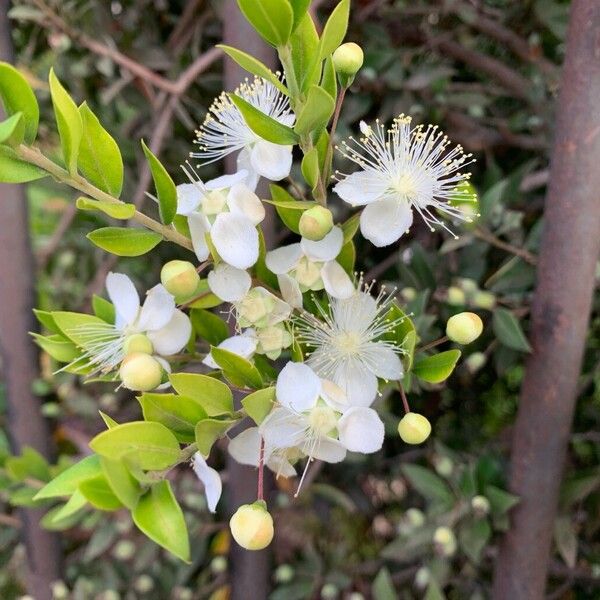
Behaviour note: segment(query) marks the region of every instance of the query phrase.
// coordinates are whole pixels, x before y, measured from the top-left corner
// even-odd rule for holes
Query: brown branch
[[[531,253],[525,249],[513,245],[503,241],[498,238],[486,228],[482,226],[478,226],[472,232],[474,236],[479,238],[496,247],[521,258],[526,262],[534,266],[537,264],[537,258]]]

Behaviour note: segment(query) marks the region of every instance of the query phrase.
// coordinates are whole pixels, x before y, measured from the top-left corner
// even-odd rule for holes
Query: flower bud
[[[472,374],[474,374],[482,368],[485,364],[487,360],[486,355],[481,352],[476,352],[466,357],[465,364],[468,370]]]
[[[410,508],[405,512],[405,517],[414,529],[422,527],[425,523],[425,516],[423,512],[419,509],[414,508]]]
[[[333,216],[330,210],[322,206],[315,206],[302,213],[299,223],[299,231],[302,237],[312,241],[320,241],[333,229]]]
[[[447,322],[446,333],[449,339],[460,344],[465,345],[470,344],[480,336],[483,330],[483,324],[480,317],[476,314],[471,312],[463,312],[451,317]]]
[[[476,516],[480,518],[488,514],[490,510],[490,502],[485,496],[477,495],[472,498],[471,502],[471,506]]]
[[[428,587],[431,580],[431,572],[429,568],[425,567],[420,567],[417,571],[415,575],[414,584],[417,589],[422,590]]]
[[[257,339],[258,341],[257,352],[266,355],[273,360],[279,357],[283,349],[289,347],[294,340],[283,324],[279,324],[261,329],[257,330]]]
[[[288,583],[292,581],[295,575],[295,570],[291,565],[287,564],[281,564],[275,571],[274,576],[275,582],[283,584]]]
[[[267,316],[273,311],[275,304],[273,297],[265,293],[259,288],[252,288],[246,295],[237,306],[237,320],[241,327],[264,326]]]
[[[162,378],[162,368],[158,361],[151,356],[147,354],[136,352],[126,356],[121,365],[119,374],[124,387],[134,391],[151,391],[160,385]]]
[[[449,457],[445,456],[436,456],[433,461],[434,467],[438,475],[447,478],[451,475],[454,469],[454,463]]]
[[[161,282],[168,292],[177,297],[188,297],[194,293],[200,281],[200,277],[193,264],[187,261],[177,260],[171,260],[162,267],[161,274]]]
[[[331,583],[326,583],[321,589],[321,598],[324,600],[334,600],[338,597],[339,593],[339,589],[335,584]]]
[[[211,560],[210,567],[211,571],[215,574],[219,574],[225,572],[227,569],[227,561],[226,557],[222,556],[216,556]]]
[[[321,265],[316,263],[305,257],[302,257],[298,263],[295,270],[291,275],[295,278],[303,291],[310,289],[315,290],[322,289],[323,285],[321,277]]]
[[[436,552],[441,556],[450,557],[456,552],[457,546],[456,538],[452,530],[449,527],[443,526],[437,528],[434,533],[433,540]]]
[[[490,292],[484,291],[479,291],[474,295],[473,299],[473,303],[475,307],[482,309],[488,310],[492,310],[495,306],[496,302],[496,298],[494,294]]]
[[[450,286],[447,291],[447,300],[448,304],[455,306],[463,306],[466,301],[466,296],[463,290],[458,287],[454,286]]]
[[[353,42],[349,42],[341,45],[335,50],[332,56],[334,67],[337,73],[343,76],[352,77],[356,75],[356,74],[363,65],[364,57],[363,51],[359,45]]]
[[[124,343],[124,351],[126,355],[134,353],[153,354],[154,351],[152,343],[148,337],[145,334],[140,333],[136,334],[133,334],[127,337]]]
[[[412,412],[409,412],[401,419],[398,425],[398,431],[401,438],[405,443],[412,444],[421,444],[428,438],[431,432],[431,425],[427,418],[420,414]]]
[[[417,297],[417,293],[415,288],[411,287],[406,287],[401,290],[401,294],[404,301],[409,302],[413,301]]]
[[[230,527],[232,535],[236,542],[242,547],[248,550],[260,550],[265,548],[271,543],[274,533],[273,520],[270,514],[267,510],[264,502],[258,501],[254,503],[240,506],[230,520]]]
[[[479,290],[478,285],[476,281],[472,279],[466,278],[461,278],[458,284],[461,289],[468,295],[474,295]]]
[[[150,576],[146,574],[142,574],[135,580],[133,586],[136,591],[141,594],[146,594],[152,591],[155,588],[154,581]]]

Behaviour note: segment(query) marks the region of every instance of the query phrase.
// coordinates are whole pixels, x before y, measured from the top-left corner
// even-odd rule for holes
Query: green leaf
[[[4,146],[0,146],[0,183],[25,183],[39,179],[48,176],[47,172],[39,168],[20,159],[15,152],[11,148]]]
[[[178,441],[172,432],[160,423],[140,421],[135,421],[116,426],[99,434],[91,440],[89,446],[96,453],[111,459],[118,460],[125,458],[143,469],[152,470],[161,470],[171,466],[176,462],[180,454],[180,449]]]
[[[242,98],[233,94],[228,95],[232,101],[239,110],[248,126],[252,131],[265,140],[281,145],[292,145],[297,143],[299,139],[293,129],[268,116],[260,110]]]
[[[477,565],[480,561],[482,553],[491,538],[492,532],[490,525],[487,519],[474,519],[466,522],[459,528],[458,538],[460,546],[469,559]]]
[[[81,482],[78,489],[90,504],[99,510],[112,511],[122,508],[122,504],[113,492],[103,474],[99,475]]]
[[[209,311],[200,309],[194,309],[190,311],[190,316],[194,329],[198,335],[212,345],[218,345],[229,336],[229,330],[227,324],[219,317],[215,314]]]
[[[284,46],[287,42],[291,34],[295,16],[291,6],[287,0],[238,0],[238,4],[242,12],[246,18],[254,28],[267,42],[276,47]]]
[[[165,224],[171,224],[177,212],[177,192],[176,187],[172,179],[163,165],[142,140],[141,144],[149,166],[157,192],[160,217],[162,222]]]
[[[341,226],[344,236],[344,243],[351,241],[354,237],[358,230],[360,225],[360,212],[357,212],[346,220]]]
[[[390,574],[387,568],[383,567],[379,571],[373,582],[372,588],[372,592],[374,600],[395,600],[399,597],[396,591]]]
[[[194,441],[195,424],[199,421],[208,417],[207,413],[200,402],[194,398],[172,394],[144,393],[138,399],[142,408],[145,420],[163,424],[172,431],[180,442],[186,443]]]
[[[9,117],[21,112],[25,123],[25,141],[29,144],[33,143],[36,137],[39,119],[39,107],[35,96],[29,84],[22,74],[10,64],[4,62],[0,62],[0,97],[6,113]]]
[[[293,11],[293,23],[292,32],[296,29],[304,17],[306,15],[311,2],[311,0],[289,0],[291,6]]]
[[[290,40],[291,52],[293,64],[294,72],[302,91],[306,91],[311,84],[319,83],[320,73],[318,57],[319,37],[310,13],[306,13],[300,21]]]
[[[60,335],[43,336],[39,334],[32,333],[35,342],[40,348],[57,361],[65,363],[69,363],[78,358],[81,354],[80,350],[70,341]]]
[[[31,447],[24,447],[21,455],[15,456],[10,456],[6,459],[5,466],[6,470],[10,477],[16,481],[22,481],[28,478],[32,478],[41,481],[47,481],[51,478],[48,464],[46,460],[41,454]]]
[[[141,497],[132,514],[133,519],[137,527],[149,538],[185,562],[190,562],[190,546],[187,528],[182,511],[174,496],[169,481],[162,480],[151,487],[145,495]]]
[[[72,517],[76,513],[88,503],[84,495],[77,489],[66,503],[50,511],[46,516],[51,526],[61,528],[64,522]]]
[[[49,80],[50,91],[59,133],[65,165],[71,175],[77,174],[78,155],[83,133],[83,122],[77,106],[60,82],[56,76],[53,69],[50,69]]]
[[[37,309],[32,309],[35,315],[40,324],[50,332],[53,333],[60,333],[60,330],[57,326],[54,320],[51,312],[41,310]]]
[[[288,229],[299,234],[299,223],[301,216],[304,211],[317,206],[317,203],[312,201],[305,201],[297,200],[292,196],[281,186],[274,184],[270,184],[270,191],[272,200],[267,202],[274,205],[279,216]]]
[[[203,456],[207,457],[215,441],[224,435],[226,431],[239,421],[232,419],[226,419],[222,420],[216,419],[206,419],[196,423],[195,433],[195,437],[198,450]]]
[[[179,394],[196,400],[206,412],[208,416],[214,416],[228,414],[233,411],[233,395],[229,387],[224,383],[215,378],[200,374],[184,373],[174,373],[169,376],[172,386]]]
[[[95,294],[94,294],[92,298],[92,306],[94,314],[99,318],[109,324],[114,324],[115,320],[116,313],[115,308],[113,304],[107,300]]]
[[[318,184],[320,175],[319,158],[318,148],[313,147],[303,157],[301,165],[301,173],[311,189],[314,189]]]
[[[325,60],[321,83],[321,87],[334,101],[337,97],[337,76],[332,57],[328,56]]]
[[[135,205],[128,203],[117,203],[95,200],[84,197],[79,197],[76,201],[77,208],[83,210],[95,210],[103,212],[112,218],[126,220],[131,219],[134,215],[136,211]]]
[[[348,274],[352,278],[355,271],[356,251],[353,241],[350,241],[342,246],[342,248],[340,252],[336,258],[336,260]]]
[[[112,429],[120,424],[117,422],[111,417],[107,414],[102,411],[98,411],[101,417],[108,429]]]
[[[219,43],[216,47],[220,48],[240,66],[247,71],[268,81],[284,94],[289,96],[289,91],[277,76],[264,64],[254,57],[238,49]]]
[[[404,350],[405,352],[402,358],[404,368],[407,374],[411,369],[414,356],[414,350],[417,338],[415,327],[412,321],[400,307],[394,302],[390,308],[386,317],[389,322],[396,322],[396,325],[390,333],[384,336],[385,339],[393,343]]]
[[[91,232],[86,237],[97,246],[115,255],[132,257],[144,255],[158,245],[164,239],[161,235],[155,232],[132,228],[104,227]]]
[[[249,361],[234,353],[222,348],[211,347],[211,356],[223,371],[224,376],[230,381],[232,385],[244,388],[249,388],[260,389],[263,384],[262,378],[257,368]]]
[[[555,520],[554,527],[554,539],[558,550],[562,558],[567,566],[572,569],[576,566],[578,549],[578,538],[570,515],[562,515]]]
[[[16,146],[23,142],[25,131],[25,123],[22,112],[18,112],[11,116],[0,124],[0,144],[5,144],[12,146]]]
[[[318,130],[326,126],[335,109],[335,100],[322,88],[316,85],[314,85],[309,88],[306,101],[295,123],[294,130],[297,134],[301,135]]]
[[[100,460],[97,455],[91,455],[81,460],[63,471],[38,491],[35,497],[36,500],[66,496],[69,496],[75,492],[81,482],[94,477],[101,473]]]
[[[453,503],[453,497],[452,493],[444,481],[431,471],[426,468],[416,465],[406,464],[401,466],[402,472],[415,490],[429,500],[442,505],[449,508]]]
[[[514,350],[531,353],[532,349],[523,331],[519,322],[512,312],[503,308],[497,308],[493,314],[493,325],[494,333],[502,344]]]
[[[77,345],[84,348],[86,344],[89,340],[89,336],[81,334],[82,327],[93,325],[102,325],[106,326],[106,323],[97,317],[91,315],[65,311],[58,311],[51,313],[55,323],[63,335],[72,341]]]
[[[247,414],[254,420],[257,425],[260,425],[262,422],[270,412],[275,401],[275,387],[269,387],[252,393],[243,398],[241,403]]]
[[[491,510],[494,515],[501,515],[506,513],[520,502],[519,497],[494,486],[489,485],[484,488],[484,495],[490,501]]]
[[[85,102],[79,108],[83,129],[81,144],[79,151],[78,164],[79,169],[84,176],[98,188],[118,198],[121,192],[123,183],[123,162],[120,150],[116,142],[100,123],[98,119]]]
[[[136,479],[132,476],[126,465],[123,461],[109,459],[105,457],[101,457],[100,461],[103,474],[116,498],[125,506],[131,510],[136,506],[142,491],[140,486]]]
[[[446,600],[446,597],[443,592],[436,580],[434,578],[429,584],[425,595],[423,600]]]
[[[323,59],[334,52],[343,41],[347,31],[350,7],[350,0],[341,0],[331,14],[325,25],[320,41],[319,52],[320,59]]]
[[[447,379],[453,371],[457,362],[461,355],[461,351],[455,349],[446,351],[417,360],[413,366],[413,373],[421,379],[430,383],[439,383]]]

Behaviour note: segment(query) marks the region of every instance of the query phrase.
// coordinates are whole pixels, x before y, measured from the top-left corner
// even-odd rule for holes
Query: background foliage
[[[485,334],[465,351],[471,355],[445,386],[411,390],[411,404],[433,421],[435,437],[425,448],[409,449],[393,434],[402,409],[396,393],[381,399],[390,433],[383,453],[311,471],[312,482],[295,501],[292,488],[280,483],[275,498],[277,529],[272,576],[274,599],[351,597],[352,592],[375,598],[486,598],[498,534],[510,524],[506,513],[516,500],[505,493],[507,447],[528,348],[526,337],[553,123],[553,109],[569,4],[555,0],[421,1],[354,0],[349,39],[364,46],[366,61],[346,102],[339,129],[340,137],[356,129],[359,120],[409,113],[418,121],[436,122],[477,157],[473,182],[480,194],[481,220],[457,240],[416,227],[399,252],[358,245],[368,276],[396,285],[413,313],[423,342],[439,338],[447,317],[468,307],[483,316]],[[222,87],[222,61],[217,60],[179,94],[170,96],[116,56],[115,51],[170,82],[222,38],[222,1],[15,2],[11,11],[18,58],[42,104],[42,123],[49,122],[52,110],[45,81],[51,65],[76,99],[85,99],[122,147],[129,186],[122,196],[143,203],[146,178],[137,140],[145,137],[174,173],[191,148],[193,131]],[[126,514],[115,519],[88,512],[62,532],[66,553],[64,580],[55,584],[55,598],[217,598],[226,593],[228,540],[223,521],[211,519],[192,471],[182,468],[177,480],[192,539],[193,565],[181,565],[136,532]],[[600,585],[600,546],[597,535],[600,479],[599,426],[600,374],[597,363],[600,329],[596,300],[559,515],[555,527],[555,555],[552,565],[552,598],[596,598]],[[111,223],[95,214],[75,211],[73,198],[46,180],[28,187],[32,240],[37,258],[38,306],[51,311],[87,306],[115,264],[84,238],[91,229]],[[82,385],[71,374],[52,375],[49,358],[42,353],[36,389],[62,459],[87,451],[87,442],[101,429],[97,409],[131,420],[139,409],[129,393]],[[12,459],[3,440],[0,597],[17,598],[23,594],[22,548],[18,543],[18,518],[10,505],[30,505],[36,487],[51,476],[45,460],[32,454]],[[118,265],[143,287],[156,281],[162,263],[175,256],[166,244],[147,261],[120,259]],[[456,552],[432,539],[438,526],[450,526],[458,539]],[[474,495],[486,495],[492,507],[488,516],[472,509]],[[58,148],[57,132],[41,128],[40,141],[47,149]],[[327,15],[334,2],[321,2],[319,12]],[[333,203],[342,221],[344,207]]]

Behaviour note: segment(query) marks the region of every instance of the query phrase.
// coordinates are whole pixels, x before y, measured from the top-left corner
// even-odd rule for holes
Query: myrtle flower
[[[292,146],[275,144],[261,138],[249,128],[243,116],[227,94],[223,93],[213,103],[203,124],[196,133],[199,151],[191,154],[192,157],[201,159],[207,164],[221,159],[234,152],[238,152],[238,168],[246,170],[246,182],[253,190],[261,176],[272,181],[282,180],[289,175],[292,163]],[[252,83],[245,82],[236,89],[234,93],[268,116],[287,126],[293,126],[295,117],[289,106],[289,99],[270,83],[257,76]]]
[[[234,305],[237,325],[242,328],[252,327],[257,328],[262,328],[274,326],[288,319],[291,314],[291,306],[273,294],[263,287],[259,286],[251,289],[237,302]]]
[[[371,296],[368,287],[363,291],[358,291],[348,299],[330,298],[329,309],[318,307],[320,312],[318,317],[304,311],[297,319],[297,334],[299,339],[312,347],[306,363],[320,376],[332,381],[343,389],[351,405],[370,406],[377,395],[378,379],[397,380],[403,378],[403,367],[399,356],[401,349],[392,342],[381,338],[393,331],[400,320],[389,320],[388,315],[392,298],[383,291],[375,298]]]
[[[222,494],[222,482],[219,473],[214,469],[208,466],[203,456],[197,451],[192,458],[192,467],[194,472],[203,485],[209,511],[213,514],[216,510],[216,506]]]
[[[142,306],[140,306],[139,297],[132,281],[126,275],[112,272],[107,275],[106,286],[109,297],[115,308],[115,323],[92,323],[80,326],[77,330],[78,339],[82,340],[85,352],[82,358],[77,361],[91,367],[93,372],[107,373],[115,369],[124,359],[128,339],[135,335],[143,334],[147,339],[154,355],[167,356],[177,353],[185,346],[191,335],[191,324],[189,318],[181,311],[176,308],[174,297],[160,284],[149,290]]]
[[[338,182],[333,189],[342,199],[354,206],[366,205],[360,217],[361,233],[376,246],[386,246],[398,240],[410,227],[413,221],[413,209],[418,212],[433,232],[433,225],[438,225],[452,233],[436,213],[442,213],[449,217],[467,221],[471,220],[461,209],[450,204],[451,200],[462,202],[476,199],[467,187],[458,184],[469,179],[470,174],[459,171],[472,162],[470,153],[465,155],[460,144],[447,152],[450,141],[435,125],[411,127],[411,118],[400,114],[388,131],[378,120],[373,128],[361,121],[360,127],[363,137],[359,140],[350,137],[351,145],[343,141],[341,153],[362,169],[349,175],[337,174]]]
[[[330,296],[337,298],[348,298],[356,291],[349,276],[335,259],[339,254],[343,245],[343,234],[342,229],[336,226],[321,241],[311,241],[303,237],[299,243],[291,244],[268,252],[266,256],[266,265],[268,269],[277,275],[281,291],[286,302],[295,308],[302,308],[302,293],[309,290],[317,291],[325,289]]]

